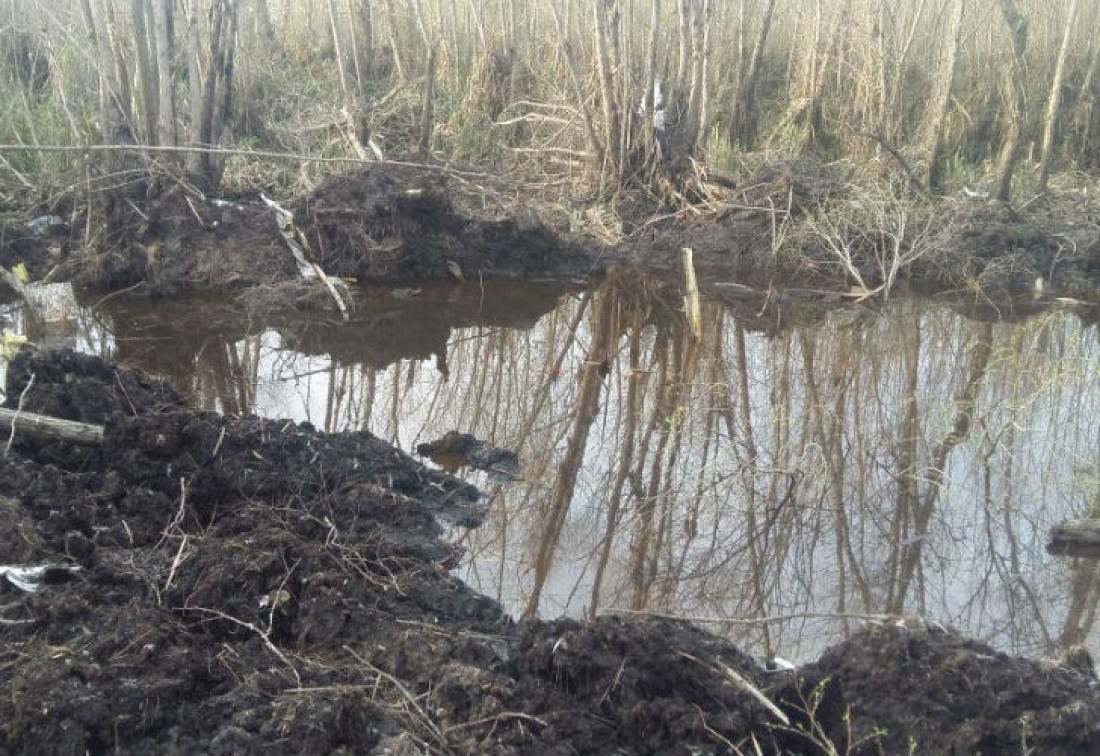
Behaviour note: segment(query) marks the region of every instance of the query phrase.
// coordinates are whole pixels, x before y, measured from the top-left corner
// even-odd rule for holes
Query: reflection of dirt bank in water
[[[849,709],[856,753],[906,753],[911,738],[920,754],[995,752],[1087,753],[1097,743],[1100,696],[1084,674],[1007,657],[945,632],[892,628],[865,632],[826,654],[796,679],[766,672],[731,644],[682,623],[656,619],[511,623],[493,603],[448,575],[457,553],[441,539],[434,512],[475,516],[474,490],[441,473],[431,471],[366,433],[327,435],[290,423],[189,412],[165,386],[74,356],[30,360],[24,354],[10,372],[12,402],[35,375],[24,409],[107,423],[106,442],[98,449],[16,440],[0,481],[0,564],[71,563],[82,570],[31,595],[0,582],[0,754],[41,754],[606,754],[753,753],[752,736],[766,753],[826,753],[825,738],[845,754]]]
[[[281,346],[306,355],[324,355],[345,364],[358,364],[381,369],[401,359],[444,359],[455,330],[473,327],[530,329],[547,313],[558,307],[574,288],[552,283],[487,282],[483,284],[421,283],[409,288],[369,287],[357,291],[349,323],[290,311],[266,311],[257,314],[225,298],[181,299],[153,304],[146,300],[117,298],[96,309],[109,323],[119,360],[186,385],[198,357],[271,328],[281,335]]]
[[[575,277],[591,274],[594,259],[579,246],[562,238],[537,222],[464,216],[453,208],[448,198],[451,191],[437,175],[375,167],[325,180],[312,194],[286,203],[314,258],[330,276],[352,278],[364,282],[440,279],[459,276],[471,281],[508,278]],[[207,202],[179,191],[166,194],[128,222],[126,241],[102,254],[70,257],[66,274],[93,288],[118,288],[144,281],[153,294],[168,295],[183,290],[235,289],[297,280],[298,274],[294,260],[278,228],[274,211],[256,198],[235,203]]]

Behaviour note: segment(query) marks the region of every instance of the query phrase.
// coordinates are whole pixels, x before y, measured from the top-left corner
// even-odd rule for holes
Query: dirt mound
[[[286,203],[315,260],[330,276],[354,278],[361,283],[456,278],[475,280],[532,277],[570,278],[591,274],[592,258],[578,245],[565,240],[538,223],[521,224],[513,220],[465,216],[456,211],[449,198],[457,190],[438,175],[424,170],[418,174],[377,166],[327,180],[309,195]],[[66,274],[93,288],[119,288],[144,282],[147,293],[166,297],[185,290],[232,290],[297,280],[297,266],[279,230],[274,211],[258,198],[245,198],[237,202],[207,200],[177,189],[153,202],[137,217],[115,220],[125,228],[124,240],[101,254],[68,258]]]
[[[25,349],[20,351],[8,366],[5,407],[15,408],[21,405],[29,411],[79,422],[103,424],[114,414],[135,415],[172,407],[183,408],[183,400],[168,384],[149,378],[136,370],[112,367],[95,357],[70,351],[41,353]]]
[[[495,603],[450,576],[459,552],[442,537],[441,513],[476,515],[478,491],[419,463],[367,433],[323,435],[305,424],[189,412],[161,385],[88,358],[59,354],[20,357],[12,380],[34,383],[23,398],[26,412],[59,407],[71,417],[106,420],[105,441],[91,449],[21,438],[0,461],[0,565],[49,566],[35,591],[0,577],[0,756],[106,754],[517,754],[697,754],[762,753],[907,753],[910,741],[924,754],[1022,751],[1024,741],[1046,753],[1084,753],[1096,746],[1100,694],[1085,675],[1008,657],[946,632],[884,628],[864,632],[797,673],[769,673],[731,644],[686,623],[658,618],[512,623]],[[66,404],[58,398],[75,386],[83,387]]]
[[[447,188],[438,176],[427,175],[415,181],[403,181],[394,174],[367,169],[360,173],[328,178],[311,195],[292,204],[296,220],[314,250],[320,250],[322,267],[332,275],[356,277],[359,281],[426,280],[445,278],[504,278],[577,277],[590,275],[594,263],[579,246],[565,241],[539,223],[524,225],[513,219],[476,219],[457,215],[447,197]]]
[[[1034,753],[1049,756],[1100,753],[1100,692],[1093,675],[1061,665],[1014,658],[998,652],[983,643],[935,627],[913,628],[892,626],[871,629],[825,652],[807,671],[828,675],[843,691],[851,712],[851,735],[856,754],[1003,754]]]
[[[44,228],[40,234],[29,228],[7,224],[0,222],[0,266],[10,270],[20,264],[24,265],[32,280],[39,280],[46,276],[57,263],[65,245],[67,232],[64,228]]]

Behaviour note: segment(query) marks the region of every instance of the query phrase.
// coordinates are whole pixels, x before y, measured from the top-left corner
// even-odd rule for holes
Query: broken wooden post
[[[699,292],[693,260],[693,251],[689,246],[681,249],[682,264],[685,278],[685,294],[684,299],[687,318],[691,333],[696,342],[702,342],[702,322]]]
[[[0,428],[10,433],[13,428],[15,433],[43,439],[58,440],[87,445],[94,445],[102,442],[104,435],[104,426],[83,423],[9,409],[0,408]]]
[[[1050,532],[1050,541],[1047,546],[1047,551],[1054,555],[1100,559],[1100,519],[1076,519],[1063,522],[1053,527]]]

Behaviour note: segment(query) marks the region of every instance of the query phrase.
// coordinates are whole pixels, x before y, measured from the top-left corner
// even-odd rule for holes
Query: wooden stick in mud
[[[94,445],[102,442],[105,430],[102,426],[77,422],[21,411],[0,408],[0,427],[7,429],[14,428],[15,433],[44,439],[59,440],[88,445]]]
[[[1047,551],[1053,555],[1080,557],[1100,559],[1100,519],[1077,519],[1063,522],[1053,527],[1050,533],[1050,541],[1047,546]]]
[[[347,306],[330,279],[320,265],[308,259],[306,252],[308,248],[308,242],[296,226],[291,212],[261,193],[261,200],[276,213],[278,229],[291,252],[298,266],[300,275],[305,279],[316,278],[322,281],[335,301],[345,322],[349,322],[349,314]]]
[[[693,338],[698,342],[702,342],[702,323],[699,293],[693,260],[693,250],[689,247],[683,247],[682,252],[682,264],[684,269],[685,283],[685,309]]]

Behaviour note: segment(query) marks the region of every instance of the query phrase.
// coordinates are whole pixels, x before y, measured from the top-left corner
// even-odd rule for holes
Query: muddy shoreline
[[[642,202],[624,212],[622,241],[608,244],[588,235],[546,225],[527,207],[486,200],[467,184],[449,180],[443,173],[376,167],[329,178],[308,195],[284,202],[310,259],[333,278],[363,284],[432,281],[475,283],[491,280],[596,281],[611,267],[632,267],[651,275],[680,278],[680,249],[691,246],[703,291],[721,296],[724,286],[752,292],[809,289],[809,297],[854,298],[882,283],[882,269],[874,263],[876,249],[893,241],[863,228],[854,233],[855,266],[848,271],[826,241],[831,227],[819,208],[835,206],[837,215],[863,212],[860,197],[847,197],[840,181],[807,164],[777,164],[737,188],[722,187],[703,208],[666,215]],[[30,228],[10,223],[0,228],[0,266],[25,265],[32,280],[65,281],[101,294],[124,289],[158,299],[205,292],[244,292],[271,305],[315,307],[332,305],[320,284],[305,285],[271,207],[258,195],[208,201],[176,188],[141,204],[131,202],[111,220],[109,235],[87,250],[79,229],[61,225]],[[923,205],[885,205],[877,210],[909,215],[877,219],[887,227],[898,222],[938,235],[935,252],[906,262],[893,285],[928,292],[952,290],[995,299],[1031,292],[1094,304],[1100,301],[1100,219],[1088,196],[1064,195],[1041,198],[1020,210],[959,196]],[[920,235],[914,243],[932,243]]]
[[[1100,688],[1089,666],[1014,658],[915,617],[873,623],[795,672],[771,672],[727,641],[683,622],[653,617],[516,622],[448,573],[459,555],[442,536],[442,522],[474,526],[483,509],[475,488],[421,464],[366,432],[325,435],[304,424],[195,412],[165,383],[73,353],[33,354],[24,350],[9,369],[8,405],[23,399],[23,410],[105,425],[103,445],[83,446],[16,437],[0,478],[0,565],[52,565],[34,592],[0,579],[0,688],[0,754],[167,754],[605,753],[611,744],[627,754],[724,753],[759,742],[765,753],[906,753],[913,742],[921,753],[1086,753],[1100,742]]]

